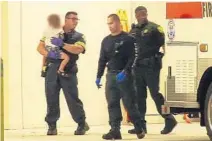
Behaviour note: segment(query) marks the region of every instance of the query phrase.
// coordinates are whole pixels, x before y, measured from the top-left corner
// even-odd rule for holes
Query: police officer
[[[106,98],[108,105],[109,118],[109,122],[111,129],[108,134],[104,134],[102,138],[107,140],[116,139],[122,139],[120,131],[120,126],[122,119],[120,104],[120,99],[122,98],[124,105],[129,113],[131,119],[134,125],[137,136],[140,139],[144,138],[145,134],[141,126],[141,121],[139,112],[135,105],[135,101],[132,95],[135,93],[133,85],[133,78],[131,72],[131,67],[134,59],[134,42],[133,38],[128,35],[127,33],[122,31],[119,17],[115,14],[109,15],[107,20],[108,24],[111,34],[105,37],[102,42],[101,47],[100,56],[98,66],[98,70],[96,82],[97,87],[100,88],[101,86],[100,82],[104,72],[106,66],[107,64],[108,71],[106,77]]]
[[[78,82],[76,74],[77,74],[77,66],[76,62],[78,59],[78,54],[85,52],[85,40],[82,34],[74,30],[77,25],[78,21],[78,17],[76,12],[67,12],[65,17],[64,36],[64,41],[60,38],[53,38],[51,42],[57,46],[62,46],[61,50],[67,54],[71,58],[66,67],[65,70],[69,75],[70,77],[67,78],[62,76],[57,73],[61,60],[58,60],[58,54],[55,54],[55,52],[47,52],[45,49],[45,43],[41,40],[38,48],[38,52],[46,57],[47,57],[47,62],[48,66],[46,75],[45,80],[45,87],[47,103],[47,114],[45,120],[48,124],[49,128],[47,134],[48,135],[57,135],[56,123],[60,116],[59,99],[59,92],[62,87],[68,107],[74,121],[78,123],[78,127],[74,134],[77,135],[84,135],[87,130],[88,132],[89,127],[85,120],[86,119],[82,101],[78,98],[78,88],[77,86]]]
[[[136,38],[136,42],[137,52],[134,62],[134,70],[136,86],[137,96],[137,100],[139,109],[143,123],[143,128],[147,134],[145,117],[146,111],[147,85],[149,89],[151,96],[155,103],[157,108],[157,110],[165,120],[165,126],[163,130],[162,129],[161,134],[166,134],[170,133],[177,124],[177,122],[174,117],[173,115],[163,115],[161,112],[161,107],[164,103],[164,99],[163,95],[159,92],[159,80],[163,54],[159,52],[160,47],[164,46],[165,39],[164,34],[162,27],[154,23],[147,20],[147,10],[144,6],[140,6],[135,9],[135,14],[138,24],[134,25],[129,33]],[[129,133],[134,134],[135,130],[133,129],[128,131]]]

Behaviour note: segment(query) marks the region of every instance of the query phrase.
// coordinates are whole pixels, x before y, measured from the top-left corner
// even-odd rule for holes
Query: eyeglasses
[[[75,18],[71,18],[67,17],[66,19],[70,19],[74,21],[79,21],[81,19]]]

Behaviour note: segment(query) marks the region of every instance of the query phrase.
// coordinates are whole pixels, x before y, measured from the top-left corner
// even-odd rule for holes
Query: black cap
[[[143,6],[139,6],[135,9],[135,13],[139,11],[143,10],[147,11],[147,8]]]

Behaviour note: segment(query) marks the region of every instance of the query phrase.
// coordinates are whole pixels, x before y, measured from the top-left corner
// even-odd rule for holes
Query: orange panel
[[[202,3],[200,2],[181,2],[173,3],[169,2],[171,3],[166,3],[166,18],[169,19],[173,19],[190,18],[201,18],[203,17],[202,8]]]

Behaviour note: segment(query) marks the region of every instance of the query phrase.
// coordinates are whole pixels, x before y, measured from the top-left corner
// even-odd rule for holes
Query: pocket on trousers
[[[46,79],[46,82],[50,82],[57,81],[58,74],[57,73],[57,69],[58,71],[56,64],[52,64],[52,63],[48,65],[48,68],[45,79]]]

